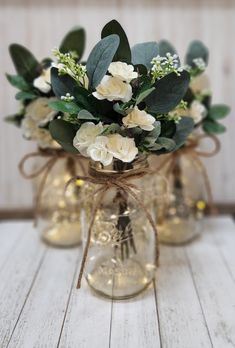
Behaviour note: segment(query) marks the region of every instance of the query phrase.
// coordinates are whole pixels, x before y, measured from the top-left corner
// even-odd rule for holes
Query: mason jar
[[[89,172],[94,178],[102,176],[108,181],[117,175],[121,179],[123,175],[129,174],[128,184],[138,197],[138,201],[124,188],[115,185],[108,188],[98,205],[98,209],[95,215],[94,222],[92,228],[90,244],[88,255],[85,268],[85,277],[91,289],[103,296],[114,299],[120,300],[130,298],[137,295],[147,288],[155,277],[157,245],[155,232],[149,220],[146,216],[145,210],[146,208],[155,223],[154,195],[152,188],[154,184],[155,176],[145,175],[138,178],[134,175],[136,171],[148,168],[148,162],[147,157],[143,156],[130,163],[124,163],[115,159],[111,165],[104,167],[101,163],[97,162],[91,161],[89,165]],[[93,208],[99,198],[99,186],[101,185],[86,183],[83,186],[84,206],[84,214],[82,220],[83,241],[86,245],[88,226],[94,213]]]
[[[44,166],[48,159],[54,161],[53,165],[49,169],[46,175],[44,171],[48,169],[48,166],[38,175],[34,179],[34,192],[36,204],[36,217],[37,227],[43,241],[51,246],[58,247],[72,247],[81,243],[81,237],[80,218],[81,210],[80,199],[81,189],[83,184],[83,180],[78,180],[73,183],[65,190],[66,183],[78,173],[81,173],[81,165],[79,164],[80,158],[76,158],[76,156],[71,156],[62,150],[50,150],[40,150],[42,154],[41,160],[35,164],[38,169]]]

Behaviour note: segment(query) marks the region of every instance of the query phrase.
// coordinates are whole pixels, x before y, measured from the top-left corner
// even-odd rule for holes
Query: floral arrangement
[[[201,42],[196,40],[191,42],[187,50],[184,68],[190,73],[190,82],[189,87],[183,99],[184,109],[179,107],[179,106],[170,113],[179,119],[185,115],[190,117],[194,120],[195,129],[200,129],[207,134],[218,134],[222,133],[226,130],[225,126],[218,122],[229,114],[230,109],[227,105],[221,104],[212,104],[212,94],[209,83],[209,79],[205,72],[209,58],[209,52],[207,47]],[[168,42],[164,40],[159,43],[161,58],[164,62],[168,53],[169,54],[176,55],[176,49]]]
[[[6,121],[11,122],[22,128],[23,136],[27,139],[37,141],[39,148],[48,148],[53,146],[55,142],[53,140],[48,129],[49,122],[59,115],[58,111],[52,109],[49,105],[51,101],[55,100],[55,96],[51,87],[51,67],[57,66],[57,62],[53,62],[52,58],[46,58],[39,62],[30,51],[21,45],[17,44],[11,44],[9,48],[10,55],[16,70],[17,75],[6,74],[7,78],[11,85],[19,90],[14,98],[20,101],[20,110],[14,115],[6,117]],[[80,60],[83,54],[85,46],[85,33],[83,28],[77,27],[70,31],[64,38],[60,46],[60,51],[66,54],[67,51],[72,52],[73,56]]]
[[[179,64],[179,58],[175,54],[167,53],[164,61],[160,55],[160,45],[155,42],[148,42],[137,44],[131,48],[124,30],[117,21],[113,20],[106,24],[101,33],[101,39],[92,50],[85,64],[79,63],[72,53],[64,54],[59,48],[53,51],[58,61],[58,66],[51,69],[51,82],[54,94],[58,99],[50,102],[49,106],[60,114],[48,125],[52,136],[67,152],[79,153],[101,163],[106,166],[112,163],[114,158],[124,163],[131,163],[139,153],[148,153],[160,154],[172,152],[182,146],[193,127],[193,120],[189,117],[180,118],[171,113],[176,108],[186,107],[183,99],[188,89],[191,74]]]

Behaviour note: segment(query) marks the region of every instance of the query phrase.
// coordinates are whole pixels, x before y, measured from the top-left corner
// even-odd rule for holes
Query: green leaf
[[[125,116],[127,115],[127,111],[123,108],[123,105],[118,104],[120,103],[115,103],[113,106],[113,110],[117,112],[119,114]]]
[[[190,80],[190,76],[188,72],[184,71],[180,73],[180,76],[173,72],[167,75],[161,79],[155,82],[155,89],[145,100],[149,112],[160,114],[163,113],[167,113],[175,108],[180,102],[183,98],[187,90]]]
[[[106,37],[99,41],[92,50],[88,58],[86,66],[88,79],[90,84],[94,88],[98,86],[103,77],[106,73],[110,64],[111,63],[119,45],[120,41],[119,36],[115,34]]]
[[[73,153],[78,153],[78,151],[73,145],[73,140],[76,134],[76,130],[72,124],[61,119],[56,119],[52,121],[51,121],[49,125],[49,130],[53,139],[57,141],[63,148],[65,151]]]
[[[85,49],[85,42],[86,38],[85,31],[82,27],[75,27],[75,28],[68,32],[64,38],[63,39],[59,49],[62,53],[66,53],[68,52],[75,51],[78,55],[80,61],[82,57]]]
[[[19,89],[19,90],[26,91],[30,90],[31,86],[27,83],[23,77],[19,75],[14,75],[6,74],[7,79],[11,85]]]
[[[225,132],[226,131],[226,127],[223,125],[215,121],[209,120],[205,120],[203,123],[203,129],[206,133],[211,134],[220,134]]]
[[[18,100],[23,100],[21,101],[29,100],[33,100],[37,98],[38,96],[32,93],[28,92],[20,91],[22,92],[18,92],[15,97]]]
[[[22,46],[18,44],[11,44],[9,47],[9,52],[13,62],[16,70],[18,74],[24,78],[27,82],[32,82],[40,73],[41,68],[39,63],[31,52],[23,46]]]
[[[62,100],[57,100],[59,101],[55,101],[49,102],[48,106],[57,111],[59,111],[64,113],[77,114],[80,110],[80,108],[75,104],[77,103],[64,101]]]
[[[176,144],[176,146],[174,150],[176,150],[182,146],[185,142],[190,133],[193,131],[194,127],[194,122],[192,118],[190,117],[182,117],[182,118],[176,126],[176,132],[173,138]]]
[[[103,38],[108,36],[112,34],[116,34],[119,36],[120,42],[117,50],[113,58],[113,61],[122,61],[127,63],[131,63],[131,51],[127,36],[120,23],[115,20],[112,20],[106,24],[102,30],[101,37]]]
[[[161,40],[159,43],[159,55],[162,57],[166,56],[167,53],[171,53],[171,55],[177,54],[178,55],[177,51],[175,49],[171,43],[169,41],[165,40]],[[178,57],[177,61],[178,59],[178,66],[180,66],[180,60]]]
[[[67,92],[68,94],[69,92],[72,96],[73,94],[75,85],[76,87],[77,85],[77,84],[75,80],[71,77],[68,75],[59,75],[58,70],[57,68],[52,68],[51,71],[51,82],[53,91],[56,97],[60,99],[61,96],[65,96]]]
[[[83,120],[98,120],[100,119],[94,116],[88,111],[84,109],[82,110],[80,110],[78,114],[77,118]]]
[[[97,99],[93,97],[93,95],[86,89],[80,86],[76,86],[74,89],[73,96],[75,97],[76,101],[82,109],[85,109],[91,112],[91,113],[95,113],[96,109],[95,104],[97,101]]]
[[[21,125],[21,123],[24,117],[22,114],[14,114],[16,115],[11,115],[4,118],[4,122],[5,121],[9,123],[11,123],[18,127],[22,126]]]
[[[157,56],[159,52],[158,48],[158,44],[155,42],[148,42],[144,43],[136,44],[137,45],[133,46],[131,51],[132,55],[132,61],[133,65],[139,65],[139,64],[143,65],[148,69],[150,69],[152,65],[151,62],[153,58]]]
[[[120,126],[116,123],[112,123],[112,124],[106,127],[105,128],[103,132],[102,131],[102,135],[104,135],[118,133],[120,132]]]
[[[153,125],[154,125],[154,129],[150,132],[148,133],[148,137],[156,138],[154,139],[156,140],[158,138],[161,132],[161,122],[159,121],[155,121]]]
[[[161,137],[172,138],[174,135],[176,131],[176,123],[172,120],[173,121],[166,120],[162,120],[161,123]]]
[[[226,105],[222,104],[218,104],[210,107],[209,112],[207,116],[209,118],[213,120],[222,119],[226,117],[230,112],[230,107]]]
[[[186,55],[186,64],[191,65],[189,66],[194,66],[194,64],[193,60],[198,58],[202,58],[207,65],[208,63],[209,57],[209,53],[208,49],[201,41],[195,40],[196,41],[192,41],[189,46]]]
[[[164,149],[168,151],[169,152],[174,150],[176,145],[175,141],[172,139],[163,137],[159,137],[156,144],[158,144],[162,147],[159,149]]]
[[[136,101],[136,105],[138,105],[140,103],[149,95],[155,90],[155,87],[152,87],[144,90],[137,96]]]

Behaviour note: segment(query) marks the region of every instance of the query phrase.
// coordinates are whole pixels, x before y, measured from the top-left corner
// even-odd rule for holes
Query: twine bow
[[[81,156],[76,154],[76,155],[68,153],[61,149],[38,149],[38,151],[26,154],[21,160],[18,166],[20,172],[22,176],[26,179],[32,179],[42,175],[42,176],[36,196],[35,207],[35,215],[34,226],[38,225],[37,224],[37,220],[43,191],[49,174],[59,159],[64,158],[71,162],[68,162],[71,166],[72,175],[75,175],[73,168],[75,160],[78,163],[83,174],[86,172],[82,162],[79,159],[84,157]],[[25,165],[29,160],[34,158],[43,158],[47,159],[46,162],[37,169],[32,171],[29,174],[25,169]]]
[[[139,179],[145,176],[145,175],[154,174],[156,170],[151,170],[148,168],[143,169],[132,169],[128,171],[118,173],[110,174],[100,173],[92,169],[90,169],[87,176],[76,176],[70,179],[67,183],[65,189],[67,189],[70,184],[78,179],[87,182],[99,185],[99,187],[94,193],[94,198],[96,195],[96,199],[93,206],[87,237],[82,259],[77,284],[77,289],[81,287],[81,282],[83,275],[86,261],[88,254],[91,238],[92,229],[94,225],[96,216],[99,208],[105,195],[109,190],[113,188],[117,188],[128,194],[136,201],[140,208],[142,208],[155,234],[155,262],[157,267],[159,258],[158,237],[157,229],[152,217],[147,208],[135,192],[138,188],[135,184],[131,183],[130,180]]]
[[[185,155],[191,159],[193,159],[192,164],[199,167],[202,173],[205,185],[208,201],[208,206],[211,214],[216,214],[217,212],[214,206],[214,203],[212,191],[207,171],[200,157],[211,157],[218,153],[220,149],[220,143],[217,137],[211,135],[201,134],[194,139],[190,139],[188,144],[180,149],[174,152],[162,163],[160,167],[162,168],[169,165],[165,175],[168,176],[174,169],[176,165],[178,159],[183,155]],[[212,140],[214,147],[211,151],[201,151],[197,150],[201,140],[208,139]]]

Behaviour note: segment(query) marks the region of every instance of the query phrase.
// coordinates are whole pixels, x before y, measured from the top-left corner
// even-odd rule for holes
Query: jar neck
[[[103,166],[102,163],[96,161],[90,160],[89,165],[89,170],[93,171],[94,172],[101,172],[108,175],[109,174],[116,174],[125,173],[134,170],[144,168],[148,168],[149,166],[148,159],[147,155],[140,155],[133,161],[129,163],[126,163],[121,161],[117,159],[113,159],[112,163],[111,164],[107,166]]]

